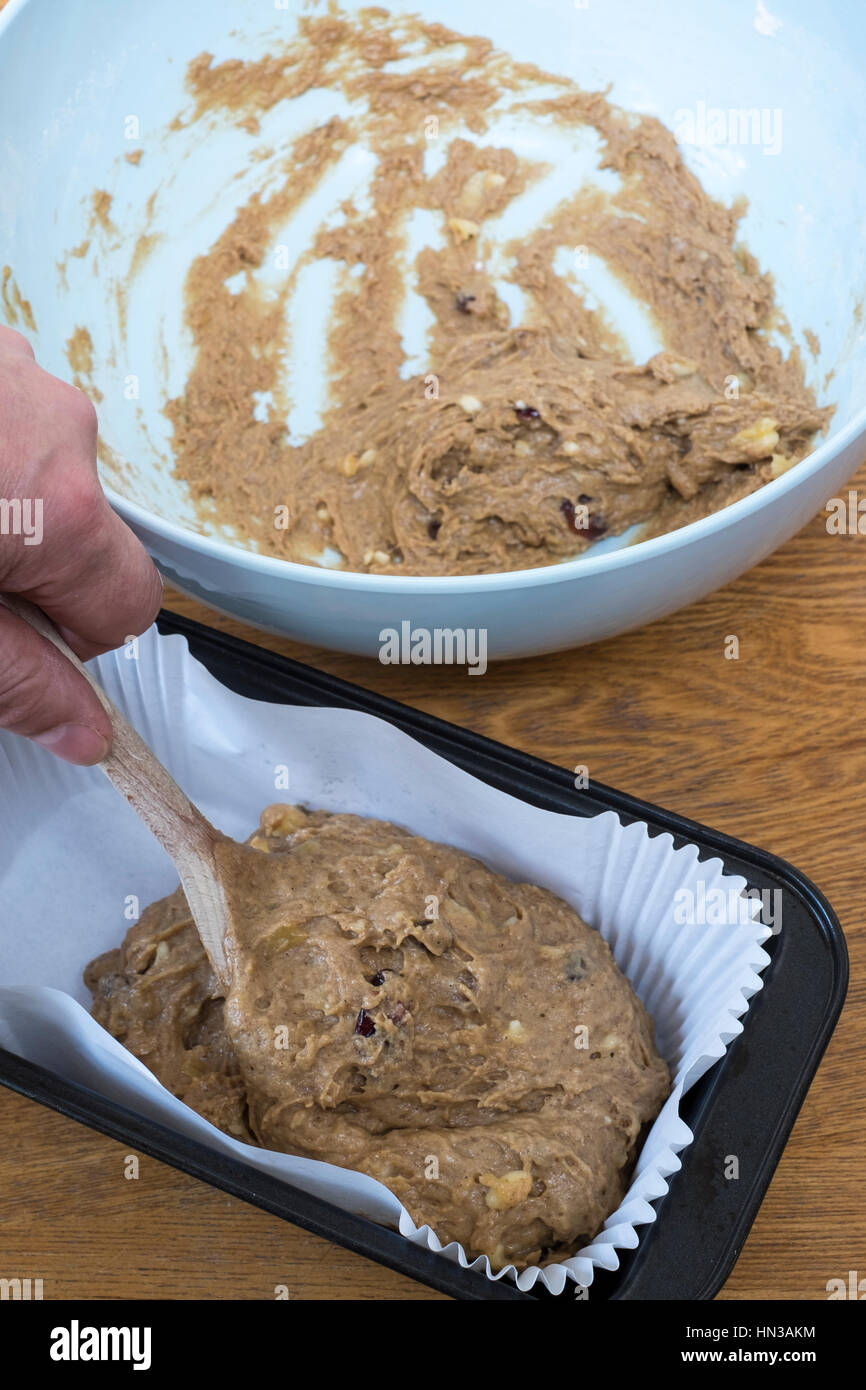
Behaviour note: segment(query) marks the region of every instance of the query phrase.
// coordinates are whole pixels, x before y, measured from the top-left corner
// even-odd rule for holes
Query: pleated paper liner
[[[495,1278],[514,1278],[523,1290],[540,1281],[555,1294],[572,1282],[591,1286],[594,1269],[617,1270],[620,1250],[637,1247],[642,1226],[665,1217],[650,1204],[664,1195],[692,1134],[678,1113],[682,1097],[748,1023],[747,1010],[769,958],[761,946],[772,930],[756,920],[760,903],[742,900],[745,879],[725,874],[720,859],[700,861],[696,846],[675,847],[669,834],[650,836],[643,823],[624,825],[613,811],[587,819],[542,810],[485,784],[377,718],[354,710],[276,705],[241,698],[221,685],[190,655],[183,637],[150,631],[136,644],[95,662],[105,687],[192,798],[221,829],[241,839],[253,829],[263,806],[278,799],[391,820],[418,834],[458,846],[513,879],[537,883],[564,897],[602,935],[655,1021],[657,1046],[671,1068],[674,1088],[645,1141],[624,1199],[592,1243],[568,1259],[539,1269],[491,1271],[486,1256],[471,1262],[455,1243],[443,1249],[434,1232],[417,1227],[393,1194],[365,1175],[311,1160],[265,1151],[228,1138],[168,1093],[146,1068],[90,1018],[81,972],[90,959],[118,944],[135,913],[176,886],[176,873],[167,857],[98,770],[70,768],[26,741],[0,734],[0,834],[9,851],[0,884],[8,923],[18,924],[0,938],[0,1045],[202,1142],[356,1214],[396,1227],[407,1238]]]

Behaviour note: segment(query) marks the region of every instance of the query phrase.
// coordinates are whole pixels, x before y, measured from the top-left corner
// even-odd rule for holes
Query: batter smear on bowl
[[[543,1263],[570,1254],[591,1240],[623,1197],[643,1129],[654,1120],[670,1088],[669,1071],[654,1047],[652,1022],[602,940],[568,904],[542,888],[510,881],[457,849],[429,842],[389,823],[280,805],[267,808],[251,844],[284,860],[285,910],[274,927],[273,902],[246,918],[243,939],[227,943],[234,978],[223,999],[180,891],[147,909],[120,947],[93,961],[85,973],[95,1018],[155,1073],[167,1088],[217,1126],[240,1140],[357,1169],[382,1181],[403,1202],[417,1224],[429,1223],[443,1243],[459,1241],[470,1255],[486,1254],[495,1267]]]
[[[193,106],[179,121],[235,122],[253,135],[273,107],[321,88],[334,92],[335,114],[294,141],[209,251],[194,262],[187,277],[187,317],[196,357],[183,394],[169,403],[177,474],[189,484],[206,517],[228,523],[255,549],[289,559],[381,574],[464,575],[549,565],[638,523],[644,536],[676,528],[749,494],[802,459],[831,412],[817,407],[795,348],[785,357],[767,334],[785,326],[774,306],[772,281],[736,239],[742,205],[730,209],[709,198],[682,160],[674,137],[657,119],[622,111],[604,97],[497,52],[489,41],[376,9],[354,16],[302,17],[294,44],[258,61],[195,59],[186,75]],[[324,259],[334,268],[337,286],[328,339],[329,400],[318,427],[304,439],[291,436],[284,358],[303,343],[304,322],[292,322],[290,299],[305,268]],[[494,138],[503,119],[510,129],[550,129],[579,145],[594,142],[599,182],[561,175],[551,211],[530,234],[508,240],[498,225],[553,169]],[[274,282],[281,229],[341,163],[360,151],[372,164],[364,199],[349,196]],[[637,364],[580,279],[586,265],[610,274],[642,303],[665,350]],[[429,321],[426,363],[408,358],[400,325],[410,288],[424,303]],[[426,246],[410,248],[409,223],[419,210],[434,226]]]

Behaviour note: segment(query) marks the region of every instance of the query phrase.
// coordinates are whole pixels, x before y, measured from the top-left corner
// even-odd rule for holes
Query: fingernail
[[[101,762],[109,753],[109,743],[102,735],[89,727],[75,724],[66,724],[38,735],[31,736],[31,741],[50,750],[53,754],[70,763],[78,765],[91,765]]]

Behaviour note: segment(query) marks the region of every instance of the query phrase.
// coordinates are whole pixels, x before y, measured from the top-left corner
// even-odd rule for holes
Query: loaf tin
[[[516,797],[551,811],[587,817],[612,809],[626,822],[639,819],[653,833],[670,832],[676,844],[693,843],[703,857],[720,857],[727,873],[744,875],[750,888],[782,895],[785,930],[765,943],[772,962],[763,973],[763,987],[751,1001],[745,1030],[729,1044],[724,1057],[685,1095],[680,1113],[694,1134],[666,1196],[658,1200],[658,1220],[643,1228],[637,1249],[622,1252],[617,1272],[596,1271],[590,1300],[709,1300],[718,1292],[737,1259],[842,1007],[848,976],[847,950],[838,919],[821,892],[793,866],[771,854],[597,782],[576,790],[571,772],[166,610],[157,619],[160,633],[183,635],[192,653],[223,684],[240,695],[268,702],[352,708],[386,720],[470,774]],[[555,1297],[540,1285],[522,1293],[509,1279],[494,1281],[405,1240],[400,1234],[313,1197],[236,1159],[216,1154],[199,1143],[0,1048],[0,1082],[18,1092],[259,1207],[458,1299],[573,1301],[572,1285]],[[718,1154],[737,1154],[740,1177],[725,1182],[719,1171]]]

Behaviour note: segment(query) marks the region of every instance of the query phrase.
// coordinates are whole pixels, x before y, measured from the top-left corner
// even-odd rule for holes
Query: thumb
[[[22,620],[0,605],[0,727],[29,738],[70,763],[89,765],[102,761],[110,750],[112,733],[109,718],[88,682],[53,645]]]

